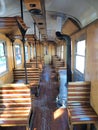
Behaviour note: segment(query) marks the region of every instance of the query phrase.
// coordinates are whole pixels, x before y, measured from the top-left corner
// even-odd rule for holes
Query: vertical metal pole
[[[23,0],[20,0],[21,12],[21,17],[23,20]]]
[[[72,81],[72,77],[71,68],[71,40],[70,36],[69,36],[65,34],[64,35],[59,32],[56,32],[56,36],[61,40],[65,40],[67,45],[67,82],[68,82]]]
[[[25,80],[26,84],[28,84],[27,73],[26,64],[25,51],[25,35],[23,31],[22,33],[22,38],[23,46],[24,58],[24,62],[25,74]],[[21,12],[21,17],[23,20],[23,0],[20,0]]]
[[[38,67],[37,62],[37,46],[36,41],[36,36],[35,38],[35,46],[36,58],[36,69]],[[34,21],[34,31],[35,37],[36,35],[36,23]]]
[[[71,82],[72,80],[71,66],[71,40],[69,36],[66,36],[67,48],[67,82]]]

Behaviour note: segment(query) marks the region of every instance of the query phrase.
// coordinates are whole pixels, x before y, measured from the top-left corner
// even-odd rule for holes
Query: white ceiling
[[[81,22],[82,26],[85,26],[86,25],[95,19],[98,18],[98,0],[45,0],[46,10],[48,11],[59,12],[64,14],[70,17],[73,17],[77,19]]]
[[[85,26],[93,21],[98,18],[98,0],[44,0],[45,2],[46,17],[46,21],[47,39],[50,40],[55,40],[55,32],[57,31],[61,31],[61,28],[64,23],[65,21],[66,23],[67,18],[73,18],[81,27],[81,28]],[[0,17],[10,16],[14,16],[19,15],[21,14],[20,7],[20,0],[0,0]],[[24,6],[24,20],[26,24],[29,28],[27,31],[27,33],[32,34],[34,33],[34,24],[33,26],[34,21],[31,15]],[[37,35],[39,38],[39,32],[37,27]]]

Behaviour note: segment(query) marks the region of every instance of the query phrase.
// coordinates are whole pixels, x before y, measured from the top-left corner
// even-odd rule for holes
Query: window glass
[[[36,49],[34,44],[34,57],[36,57]]]
[[[28,59],[28,46],[25,45],[25,56],[27,62]]]
[[[78,55],[82,55],[85,56],[85,40],[81,41],[80,40],[77,44],[77,53]]]
[[[22,61],[21,52],[21,46],[17,44],[16,46],[15,44],[15,54],[16,62],[17,66],[19,63],[20,65]]]
[[[1,74],[7,71],[8,69],[7,65],[7,61],[6,48],[6,44],[4,42],[0,41],[0,74]]]
[[[76,56],[76,69],[78,70],[82,73],[84,73],[84,70],[85,58],[80,56]]]
[[[2,43],[0,43],[0,56],[4,56],[4,44]]]
[[[33,50],[32,46],[30,46],[30,56],[32,59]]]
[[[85,45],[86,41],[84,40],[82,41],[80,41],[76,43],[76,53],[75,58],[76,60],[75,67],[79,72],[84,73],[85,63]]]
[[[59,58],[60,56],[60,46],[58,46],[57,49],[57,54]]]
[[[64,47],[62,44],[61,49],[61,59],[63,59]]]

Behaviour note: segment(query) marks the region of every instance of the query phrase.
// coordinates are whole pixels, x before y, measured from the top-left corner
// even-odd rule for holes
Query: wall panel
[[[10,40],[3,34],[0,34],[0,40],[2,40],[6,42],[7,47],[7,51],[8,63],[8,72],[7,72],[1,76],[0,77],[0,84],[7,83],[9,83],[13,81],[13,76],[12,72],[13,66],[13,61],[12,48],[12,44]],[[8,54],[8,52],[9,52],[9,53]]]
[[[73,44],[72,51],[72,68],[74,71],[74,50],[75,40],[76,40],[84,34],[86,35],[86,65],[85,78],[86,82],[88,80],[92,82],[91,91],[91,104],[95,110],[98,115],[98,21],[95,21],[95,22],[88,26],[84,29],[79,32],[71,37],[72,39],[72,46]],[[98,121],[96,124],[97,130],[98,128]],[[96,80],[97,82],[97,83],[95,82]]]

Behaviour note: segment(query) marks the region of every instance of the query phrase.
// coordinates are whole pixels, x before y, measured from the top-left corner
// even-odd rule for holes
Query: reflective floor
[[[58,90],[59,86],[58,82],[55,79],[57,78],[53,77],[52,76],[52,71],[53,71],[50,66],[45,66],[44,71],[43,69],[42,80],[40,84],[40,93],[39,97],[36,98],[34,102],[34,117],[33,130],[68,130],[67,115],[67,113],[66,108],[58,108],[56,102],[56,98],[58,94]]]
[[[40,85],[40,92],[39,97],[36,97],[33,103],[34,115],[32,119],[32,130],[69,130],[68,125],[68,121],[67,112],[66,108],[58,108],[56,102],[56,98],[59,93],[59,84],[55,77],[54,69],[53,68],[49,66],[45,66],[42,75]],[[0,130],[26,130],[24,126],[17,126],[15,127],[0,127]],[[84,125],[83,127],[79,126],[75,126],[74,129],[75,130],[86,130],[86,128]]]

